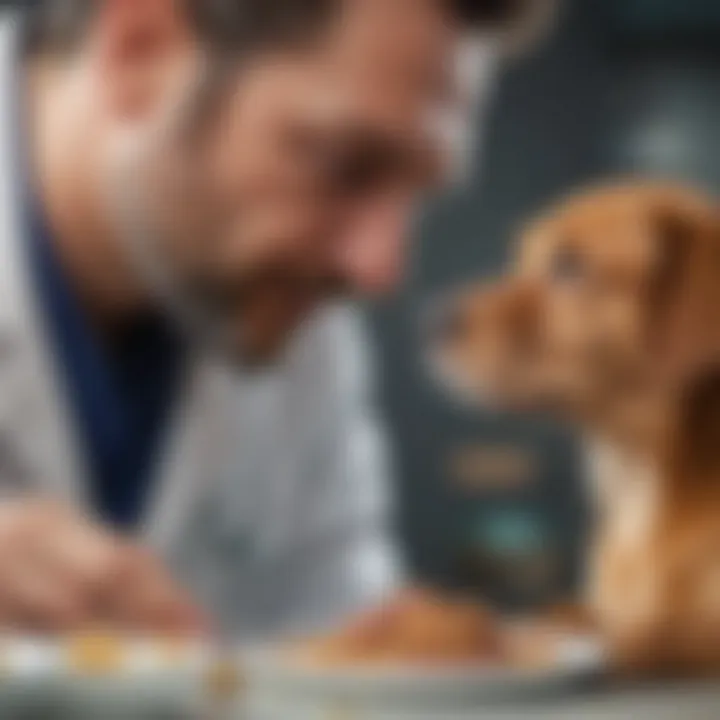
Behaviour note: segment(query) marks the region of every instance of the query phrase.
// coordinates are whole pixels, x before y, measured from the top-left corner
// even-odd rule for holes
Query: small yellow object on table
[[[245,689],[246,684],[241,670],[237,662],[229,658],[221,658],[211,664],[207,678],[207,689],[210,697],[217,701],[225,701],[235,699],[239,697]]]
[[[126,646],[124,641],[116,635],[106,632],[99,631],[80,634],[68,640],[66,647],[66,658],[68,666],[73,671],[88,675],[107,675],[115,673],[123,669],[126,659]]]

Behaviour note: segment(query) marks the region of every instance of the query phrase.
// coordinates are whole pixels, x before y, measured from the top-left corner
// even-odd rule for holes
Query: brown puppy
[[[597,189],[569,199],[530,225],[524,234],[517,264],[510,276],[496,284],[468,288],[447,301],[432,323],[432,357],[444,379],[466,398],[489,399],[510,407],[552,410],[581,424],[589,443],[594,488],[598,499],[598,528],[590,570],[588,598],[619,662],[628,668],[657,673],[720,674],[720,215],[712,203],[693,191],[661,185],[631,184]]]

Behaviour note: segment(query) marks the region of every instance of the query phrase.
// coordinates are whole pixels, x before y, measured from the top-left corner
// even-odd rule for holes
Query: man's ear
[[[150,112],[164,100],[164,93],[172,84],[172,73],[176,72],[182,61],[193,48],[193,36],[179,0],[102,0],[88,40],[88,45],[100,71],[98,80],[106,108],[116,117],[131,118]]]
[[[713,207],[699,203],[689,203],[669,199],[659,204],[653,213],[651,227],[654,259],[647,284],[648,338],[651,350],[655,353],[665,380],[682,385],[700,372],[715,364],[720,367],[720,215]]]

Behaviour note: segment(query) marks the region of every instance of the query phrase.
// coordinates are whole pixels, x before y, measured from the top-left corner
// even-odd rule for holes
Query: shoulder
[[[265,417],[270,424],[277,425],[279,421],[307,425],[311,418],[323,417],[338,418],[349,409],[367,404],[372,386],[372,368],[369,336],[366,329],[362,310],[349,304],[327,307],[311,319],[291,344],[284,358],[266,373],[229,373],[229,383],[223,382],[218,385],[243,416],[251,411],[254,418]]]

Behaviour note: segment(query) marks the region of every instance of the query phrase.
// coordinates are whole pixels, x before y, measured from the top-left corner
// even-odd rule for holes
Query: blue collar
[[[134,319],[108,338],[102,337],[82,306],[56,253],[54,241],[40,212],[30,210],[27,225],[31,269],[41,312],[55,357],[59,377],[68,397],[85,454],[95,508],[104,520],[124,528],[134,526],[140,519],[159,459],[181,381],[184,354],[183,343],[162,316],[149,315]]]
[[[30,271],[42,320],[49,339],[60,387],[65,392],[86,462],[89,495],[101,519],[122,528],[133,528],[141,518],[161,457],[168,428],[183,381],[186,352],[181,337],[163,316],[152,314],[133,319],[108,337],[102,337],[82,303],[56,250],[57,246],[32,180],[28,152],[19,123],[18,179],[23,189],[23,214]],[[20,119],[22,111],[22,94],[21,90],[17,94]]]

